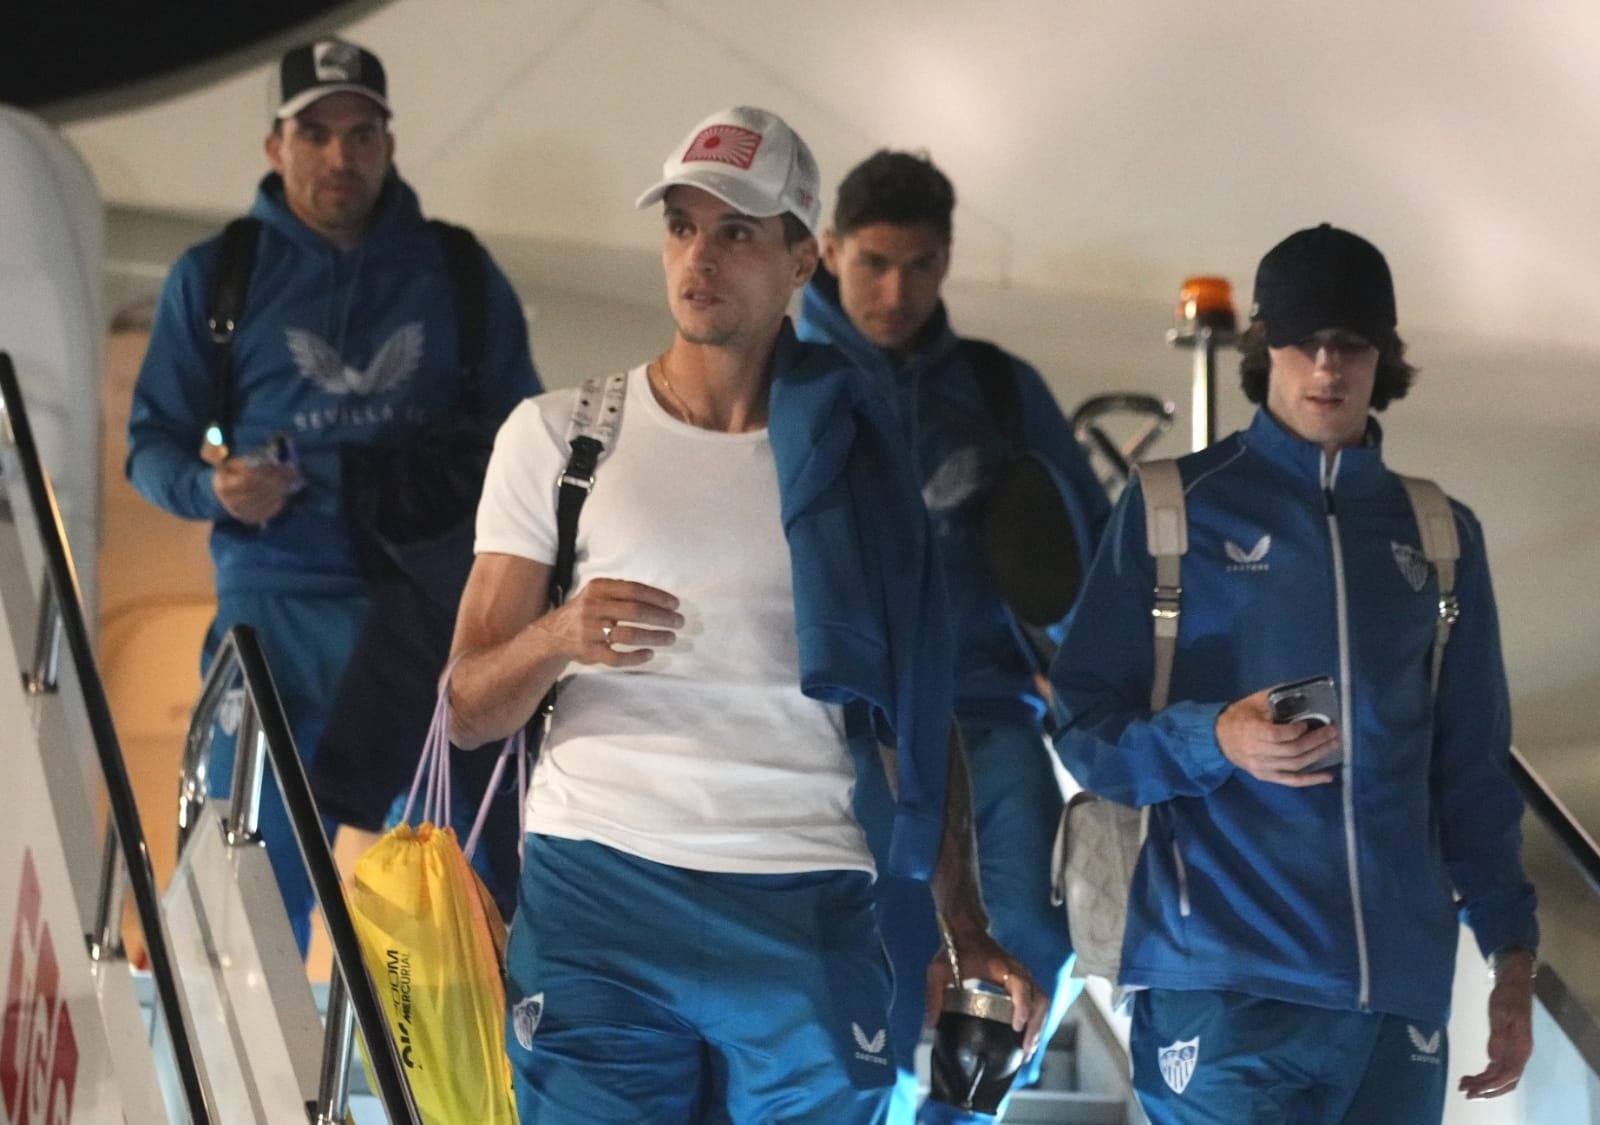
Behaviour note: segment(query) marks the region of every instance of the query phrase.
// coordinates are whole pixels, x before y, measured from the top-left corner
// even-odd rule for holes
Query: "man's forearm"
[[[958,725],[952,720],[943,832],[937,861],[931,884],[932,895],[943,926],[957,939],[969,933],[986,933],[989,925],[980,887],[969,771]]]
[[[226,514],[211,488],[212,467],[201,460],[196,452],[184,450],[168,442],[144,438],[135,445],[127,463],[127,474],[131,484],[149,502],[181,518],[200,520],[216,520]]]
[[[451,675],[451,741],[464,748],[472,748],[507,737],[528,722],[568,661],[563,657],[554,655],[541,643],[536,628],[530,625],[501,643],[461,653]]]
[[[539,625],[548,610],[549,566],[508,555],[478,555],[461,599],[451,650],[451,740],[468,749],[507,736],[526,723],[567,663],[567,654],[559,651],[549,630]]]

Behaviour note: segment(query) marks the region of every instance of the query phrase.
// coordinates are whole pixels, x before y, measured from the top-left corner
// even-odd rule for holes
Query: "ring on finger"
[[[613,643],[613,632],[615,627],[615,623],[608,623],[601,627],[603,642],[607,647],[611,647]]]

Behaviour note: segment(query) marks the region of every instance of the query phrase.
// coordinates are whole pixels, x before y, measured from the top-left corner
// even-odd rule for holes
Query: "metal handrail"
[[[1562,852],[1574,865],[1596,895],[1600,897],[1600,846],[1560,800],[1544,783],[1522,753],[1513,747],[1511,751],[1511,774],[1528,808],[1556,839]]]
[[[325,923],[333,954],[334,978],[331,986],[318,1101],[307,1108],[316,1125],[345,1121],[350,1066],[351,1014],[368,1047],[367,1060],[375,1091],[393,1123],[421,1124],[389,1025],[364,962],[337,869],[264,652],[252,627],[238,624],[225,635],[210,668],[188,732],[180,800],[180,839],[191,834],[206,793],[205,780],[217,712],[228,693],[242,680],[243,693],[227,837],[230,846],[253,845],[259,837],[257,828],[264,767],[270,766]]]
[[[1527,811],[1540,823],[1555,843],[1556,849],[1572,864],[1593,895],[1600,896],[1600,845],[1542,779],[1519,750],[1513,746],[1510,756],[1510,773],[1524,800]],[[1600,1074],[1600,1014],[1589,1010],[1573,990],[1558,965],[1542,967],[1535,980],[1535,994],[1593,1074]]]
[[[41,462],[13,364],[7,353],[0,351],[0,408],[17,452],[24,485],[42,548],[45,568],[40,637],[34,668],[23,677],[30,693],[55,692],[56,659],[63,636],[72,661],[107,794],[110,822],[107,828],[105,867],[125,870],[144,937],[156,997],[171,1041],[181,1089],[191,1122],[206,1125],[216,1120],[213,1100],[194,1043],[193,1027],[179,988],[146,838],[86,626],[81,594],[54,494]],[[120,903],[120,889],[107,896],[106,885],[121,889],[123,880],[103,873],[101,905],[94,932],[86,937],[93,958],[121,955],[121,943],[114,933],[120,925],[120,909],[112,914],[108,902]]]
[[[1151,395],[1137,393],[1114,392],[1094,395],[1081,402],[1071,415],[1070,423],[1078,440],[1100,455],[1107,464],[1116,484],[1125,484],[1131,475],[1132,467],[1174,422],[1175,408],[1171,402]],[[1099,420],[1107,414],[1125,414],[1144,417],[1144,424],[1119,447],[1099,424]]]

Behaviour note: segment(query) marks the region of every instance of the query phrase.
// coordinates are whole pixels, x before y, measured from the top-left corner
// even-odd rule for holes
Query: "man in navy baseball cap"
[[[1394,286],[1384,257],[1368,240],[1326,224],[1284,238],[1261,259],[1241,369],[1245,394],[1260,406],[1247,428],[1161,468],[1146,462],[1120,502],[1050,677],[1067,720],[1054,742],[1068,770],[1091,793],[1150,810],[1131,887],[1118,984],[1135,992],[1130,1038],[1134,1086],[1152,1125],[1226,1120],[1423,1124],[1442,1120],[1454,1058],[1447,1027],[1463,923],[1492,973],[1483,1066],[1455,1081],[1467,1098],[1493,1098],[1516,1088],[1532,1051],[1532,1005],[1539,936],[1535,891],[1520,863],[1523,804],[1509,774],[1511,710],[1483,532],[1473,513],[1431,482],[1392,471],[1375,413],[1408,391],[1413,375],[1398,334]],[[1273,705],[1314,678],[1335,696],[1326,719]],[[1152,656],[1151,613],[1182,619]]]

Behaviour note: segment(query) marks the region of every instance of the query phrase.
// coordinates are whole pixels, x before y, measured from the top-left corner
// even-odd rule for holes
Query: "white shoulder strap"
[[[602,456],[613,444],[620,425],[629,374],[625,371],[604,376],[592,376],[584,380],[579,389],[578,400],[568,426],[566,437],[569,447],[573,439],[580,436],[591,436],[600,444]]]
[[[1147,547],[1156,564],[1156,582],[1152,612],[1154,623],[1154,674],[1152,679],[1150,705],[1152,712],[1161,711],[1167,703],[1181,614],[1181,558],[1188,548],[1186,506],[1182,482],[1176,462],[1170,458],[1141,462],[1136,468],[1141,483],[1145,508]]]
[[[1401,475],[1400,479],[1413,509],[1424,555],[1435,568],[1439,593],[1438,618],[1432,655],[1431,680],[1433,692],[1437,692],[1445,649],[1452,627],[1460,617],[1460,606],[1454,592],[1456,562],[1460,556],[1460,544],[1454,515],[1447,494],[1432,480]]]

